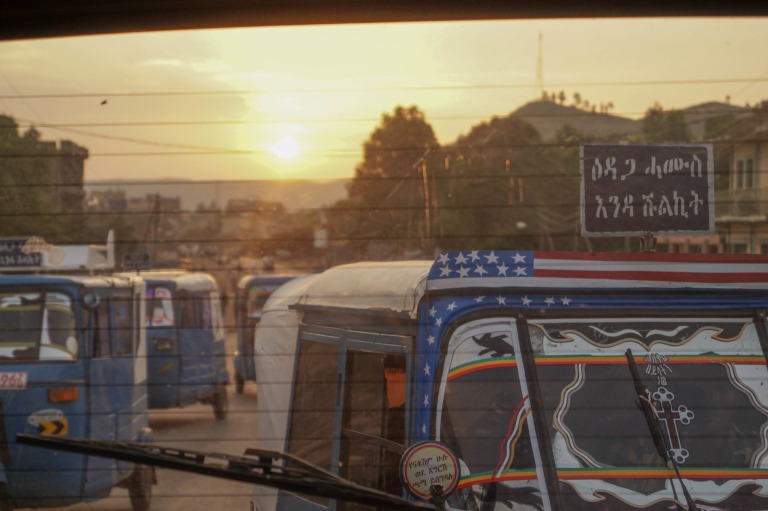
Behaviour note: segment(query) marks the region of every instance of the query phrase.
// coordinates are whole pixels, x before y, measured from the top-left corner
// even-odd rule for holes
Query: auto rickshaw
[[[189,406],[198,403],[212,404],[216,419],[221,420],[227,417],[228,405],[226,387],[229,382],[229,374],[226,366],[225,337],[218,285],[215,279],[208,273],[180,270],[151,270],[140,273],[146,283],[146,320],[148,343],[148,380],[149,409],[158,409]]]
[[[237,348],[234,355],[235,389],[238,394],[242,394],[244,390],[245,381],[256,381],[256,374],[254,362],[254,336],[256,325],[259,323],[264,305],[272,292],[287,282],[297,277],[297,275],[249,275],[241,278],[238,283],[236,295],[235,310],[235,317],[237,328]]]
[[[82,275],[84,266],[76,264],[78,274],[68,273],[73,267],[66,264],[53,265],[61,273],[49,274],[48,255],[56,254],[60,262],[67,263],[72,254],[59,247],[46,252],[22,253],[21,249],[28,246],[24,239],[0,240],[5,262],[23,262],[23,268],[3,266],[0,276],[0,509],[63,506],[107,497],[115,486],[127,488],[133,511],[143,511],[149,509],[152,486],[156,481],[154,467],[89,455],[62,453],[52,458],[46,450],[16,443],[17,433],[39,434],[49,438],[79,438],[91,441],[151,442],[151,431],[148,426],[146,372],[146,346],[143,303],[145,287],[141,278],[109,275]]]

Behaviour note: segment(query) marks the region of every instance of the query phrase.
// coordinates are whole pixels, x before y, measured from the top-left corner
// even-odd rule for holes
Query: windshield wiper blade
[[[661,430],[654,401],[650,392],[641,380],[631,349],[627,349],[625,356],[628,362],[638,400],[650,431],[651,436],[659,454],[669,468],[673,468],[681,487],[688,507],[688,511],[697,511],[698,509],[683,480],[680,473],[679,468],[675,460],[670,454],[670,447],[665,436]]]
[[[275,451],[256,449],[247,449],[243,456],[185,450],[149,444],[68,439],[28,434],[17,434],[17,443],[52,448],[81,454],[101,456],[153,466],[178,470],[247,483],[263,485],[303,494],[354,502],[386,509],[409,511],[435,511],[440,509],[432,504],[415,502],[374,489],[356,484],[289,454]]]

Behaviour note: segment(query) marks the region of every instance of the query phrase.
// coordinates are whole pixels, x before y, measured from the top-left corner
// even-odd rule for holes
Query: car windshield
[[[280,284],[260,284],[249,287],[247,293],[248,293],[247,298],[246,313],[249,318],[257,320],[261,317],[263,307],[274,290],[278,288]]]
[[[198,267],[215,272],[224,290],[234,297],[236,276],[289,269],[303,274],[338,263],[365,260],[431,258],[436,251],[449,249],[640,250],[640,236],[653,228],[659,252],[760,253],[768,244],[768,230],[761,224],[765,125],[768,69],[761,64],[768,19],[760,17],[501,20],[266,27],[116,34],[3,41],[0,55],[3,144],[14,173],[4,172],[1,185],[51,184],[17,189],[0,207],[17,222],[14,232],[36,233],[52,245],[72,242],[81,221],[100,243],[110,228],[119,230],[118,266],[140,259],[154,267]],[[679,177],[692,166],[697,179]],[[627,153],[609,149],[621,145],[634,147]],[[639,180],[649,173],[657,179],[650,184]],[[615,192],[599,187],[610,180]],[[656,149],[634,150],[639,143]]]
[[[72,307],[72,302],[68,295],[58,292],[36,292],[24,293],[4,291],[0,295],[0,358],[38,361],[39,360],[71,360],[77,357],[79,337],[76,326],[75,312]]]
[[[136,333],[132,350],[117,350],[117,339],[88,337],[76,325],[75,309],[91,310],[92,329],[119,331],[118,302],[104,298],[89,305],[48,289],[0,291],[0,379],[16,361],[94,357],[86,363],[46,365],[62,370],[53,376],[67,382],[78,379],[80,403],[98,389],[114,389],[114,381],[148,381],[148,390],[165,390],[179,409],[141,409],[154,399],[139,396],[140,384],[116,394],[147,415],[153,441],[161,445],[241,455],[268,425],[270,448],[285,450],[296,380],[324,398],[314,402],[306,391],[302,412],[309,416],[296,446],[319,437],[325,451],[303,449],[326,464],[321,468],[360,478],[384,491],[407,496],[396,479],[394,456],[416,438],[441,439],[456,450],[465,477],[448,507],[489,510],[475,489],[500,493],[489,499],[499,509],[558,509],[529,497],[560,483],[579,504],[571,509],[605,511],[618,500],[628,509],[666,510],[682,500],[682,483],[669,482],[665,489],[623,479],[619,470],[637,464],[663,471],[649,444],[617,454],[618,429],[646,424],[600,425],[609,433],[604,458],[591,457],[602,437],[590,438],[575,418],[583,396],[573,379],[581,366],[571,364],[545,387],[552,396],[537,419],[557,425],[545,450],[532,442],[521,404],[529,395],[508,375],[516,370],[508,353],[478,355],[472,338],[503,349],[515,331],[486,329],[462,339],[458,358],[448,361],[447,339],[433,339],[437,364],[416,367],[420,333],[429,320],[384,308],[360,318],[296,299],[288,307],[263,307],[272,286],[238,292],[238,283],[247,276],[311,275],[342,264],[390,260],[394,265],[460,254],[459,277],[531,277],[534,268],[491,260],[496,252],[705,256],[716,262],[734,254],[768,255],[768,12],[548,12],[530,3],[535,16],[522,11],[473,15],[473,2],[442,17],[435,5],[400,16],[396,7],[381,6],[377,15],[368,2],[321,2],[321,23],[306,13],[314,7],[298,0],[224,3],[261,5],[249,15],[223,6],[202,16],[193,0],[71,6],[68,1],[26,18],[14,7],[11,22],[0,20],[0,274],[23,262],[25,273],[61,270],[98,279],[103,269],[73,265],[74,248],[98,246],[114,238],[110,271],[191,270],[211,274],[220,296],[172,296],[163,286],[141,288],[143,304],[122,308],[131,323],[157,329]],[[252,486],[158,470],[154,508],[208,511],[210,509],[306,509],[321,504]],[[751,415],[739,433],[751,439],[731,444],[746,461],[691,461],[685,469],[716,466],[739,478],[689,485],[707,511],[749,509],[754,495],[768,496],[768,432],[751,427],[764,419]],[[346,376],[363,360],[387,384],[384,361],[401,356],[406,403],[386,407],[387,396],[375,387],[377,399],[353,399]],[[691,371],[684,394],[675,394],[674,405],[704,407],[695,390],[715,395],[722,382],[738,386],[748,363],[733,372],[714,354],[701,375],[683,364],[669,365],[675,371]],[[546,336],[565,331],[593,342],[594,331],[581,331],[564,317],[551,318],[556,301],[571,293],[544,297],[526,310],[530,338],[544,346]],[[716,318],[722,324],[745,320],[740,353],[754,363],[768,348],[760,309],[745,307]],[[143,511],[120,462],[111,493],[97,486],[106,461],[90,466],[80,486],[108,496],[108,506]],[[754,383],[726,393],[736,407],[768,411],[768,400]],[[80,431],[127,430],[132,420],[123,412],[90,417]],[[24,424],[30,431],[45,418],[81,413],[41,398],[37,414]],[[596,478],[557,480],[576,465],[614,471],[609,488]],[[293,359],[300,345],[311,345],[336,365],[325,371]],[[373,407],[381,432],[356,427],[349,404]],[[340,305],[369,300],[379,283],[361,277]],[[627,315],[640,330],[666,313],[643,296],[645,310]],[[609,379],[612,400],[625,398],[609,369],[589,367],[585,382]],[[171,3],[189,8],[154,20],[149,5]],[[142,363],[112,373],[103,368],[135,352]],[[496,295],[486,291],[474,310],[462,309],[474,322]],[[589,317],[601,326],[622,326],[618,312]],[[507,322],[516,323],[510,302],[493,303]],[[420,378],[433,378],[436,386],[414,399]],[[29,33],[2,27],[41,18]],[[203,335],[225,329],[226,341],[212,346]],[[388,351],[377,359],[371,346],[385,336]],[[198,308],[201,329],[186,324]],[[725,493],[744,499],[737,504],[718,500]],[[653,485],[676,476],[654,472]],[[548,351],[531,356],[532,364],[548,360]],[[356,506],[331,503],[331,510],[350,511]],[[213,404],[217,420],[198,409]],[[397,297],[408,305],[419,296]]]

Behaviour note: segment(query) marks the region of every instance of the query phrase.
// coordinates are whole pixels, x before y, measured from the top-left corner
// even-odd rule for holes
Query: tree
[[[643,137],[646,142],[659,142],[663,143],[672,142],[691,142],[692,136],[684,115],[682,111],[676,110],[664,111],[660,103],[656,103],[647,110],[642,120],[642,125]]]
[[[434,131],[422,112],[415,105],[408,108],[397,106],[392,114],[384,114],[379,125],[363,145],[364,159],[356,168],[354,177],[348,188],[349,201],[346,205],[350,221],[342,224],[347,231],[336,233],[362,249],[372,240],[386,240],[395,245],[398,252],[419,248],[421,244],[420,231],[423,227],[424,195],[423,178],[425,158],[429,152],[439,147]]]
[[[543,170],[535,161],[536,149],[543,141],[534,127],[513,115],[481,123],[446,149],[448,165],[441,170],[439,180],[439,198],[438,223],[440,227],[436,242],[440,249],[464,249],[468,247],[475,249],[525,248],[521,238],[527,233],[520,226],[533,226],[532,210],[527,207],[529,187],[528,178]]]
[[[705,120],[704,135],[705,140],[712,140],[726,135],[733,125],[736,119],[734,115],[722,115],[718,116],[710,117]]]

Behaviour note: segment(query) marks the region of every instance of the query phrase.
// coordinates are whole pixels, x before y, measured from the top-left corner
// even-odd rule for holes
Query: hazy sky
[[[441,143],[450,143],[478,123],[496,115],[506,115],[537,96],[540,75],[547,92],[565,91],[571,104],[574,91],[593,104],[612,102],[614,114],[638,119],[656,101],[666,108],[682,108],[706,101],[730,101],[737,106],[768,99],[768,18],[732,19],[676,19],[508,21],[389,24],[238,29],[94,36],[0,43],[0,112],[14,117],[24,129],[35,124],[46,139],[68,139],[89,149],[91,155],[86,164],[86,179],[142,178],[233,179],[326,178],[350,177],[362,156],[361,147],[385,114],[400,106],[416,105],[425,113]],[[281,159],[270,148],[284,136],[300,150],[294,158]]]

